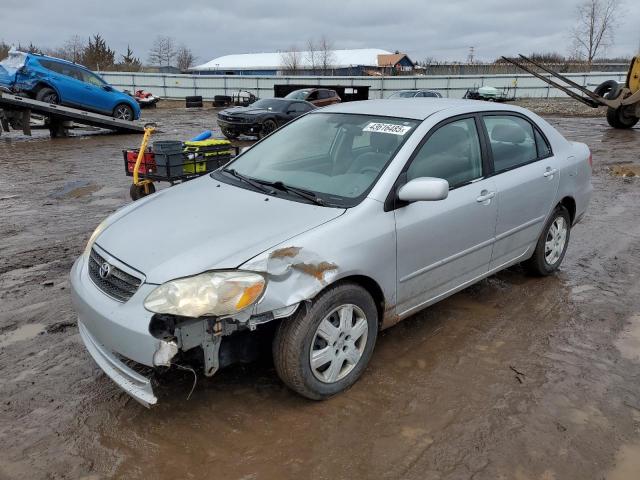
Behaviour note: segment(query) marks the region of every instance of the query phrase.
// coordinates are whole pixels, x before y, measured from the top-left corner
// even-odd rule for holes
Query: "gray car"
[[[395,92],[388,97],[389,99],[404,98],[442,98],[442,95],[438,92],[433,90],[421,89],[416,89],[414,90],[402,90]]]
[[[591,155],[585,144],[568,141],[543,119],[522,108],[471,101],[435,99],[429,102],[407,99],[390,102],[383,100],[345,103],[310,112],[263,139],[213,174],[161,191],[122,208],[98,226],[71,272],[72,292],[82,340],[98,365],[122,388],[146,406],[158,402],[149,379],[138,372],[135,363],[158,369],[195,362],[203,364],[206,377],[255,350],[253,340],[260,337],[270,339],[276,371],[287,385],[305,397],[319,400],[345,390],[358,379],[370,360],[379,331],[504,268],[522,261],[534,274],[549,275],[559,268],[567,248],[571,228],[583,217],[591,195]]]

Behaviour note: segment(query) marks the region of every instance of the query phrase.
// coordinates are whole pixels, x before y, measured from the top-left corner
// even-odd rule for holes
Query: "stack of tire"
[[[615,109],[610,107],[607,110],[607,120],[610,126],[617,129],[629,129],[636,125],[640,119],[639,117],[635,116],[635,105],[627,105],[625,106],[621,106]],[[610,100],[616,100],[621,93],[622,87],[616,80],[609,80],[598,85],[594,91],[595,94]]]
[[[203,107],[203,101],[202,96],[187,96],[185,100],[186,100],[186,108],[199,108]]]
[[[214,98],[213,106],[216,107],[224,107],[228,106],[232,104],[232,97],[224,95],[215,95]]]

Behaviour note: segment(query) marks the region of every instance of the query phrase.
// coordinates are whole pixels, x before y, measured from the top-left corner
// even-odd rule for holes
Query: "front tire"
[[[265,137],[277,129],[277,125],[274,119],[268,119],[263,122],[262,127],[259,133],[258,137],[261,139]]]
[[[274,363],[278,374],[286,385],[304,397],[314,400],[322,400],[345,390],[355,383],[364,371],[372,355],[378,331],[378,315],[375,303],[370,294],[360,286],[346,283],[331,288],[320,295],[308,309],[301,305],[293,317],[282,321],[274,338],[273,349]]]
[[[553,274],[560,266],[564,258],[570,238],[571,222],[569,213],[565,207],[560,205],[554,211],[547,222],[539,238],[533,256],[524,264],[532,274],[540,276],[547,276]]]
[[[610,126],[617,129],[629,129],[636,125],[640,119],[630,112],[630,109],[626,109],[623,107],[619,107],[616,109],[609,107],[607,110],[607,120]]]
[[[224,136],[231,140],[237,139],[239,135],[235,131],[224,128],[221,128],[221,131]]]
[[[128,121],[132,121],[134,118],[133,109],[129,105],[125,104],[118,104],[114,109],[113,113],[113,117],[119,119]]]

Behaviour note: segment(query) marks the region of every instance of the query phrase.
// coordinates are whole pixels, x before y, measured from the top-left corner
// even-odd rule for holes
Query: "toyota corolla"
[[[571,229],[583,217],[591,195],[591,155],[585,144],[568,141],[542,118],[522,108],[474,101],[401,99],[344,103],[309,112],[260,141],[216,172],[149,196],[117,211],[97,228],[71,272],[72,292],[82,339],[95,361],[118,385],[146,406],[158,402],[149,378],[140,374],[135,363],[161,370],[186,363],[203,365],[204,376],[211,376],[224,365],[245,357],[253,339],[270,330],[275,370],[287,386],[309,399],[323,399],[347,389],[361,376],[371,358],[379,331],[498,271],[520,262],[536,275],[552,275],[560,266],[567,250]]]

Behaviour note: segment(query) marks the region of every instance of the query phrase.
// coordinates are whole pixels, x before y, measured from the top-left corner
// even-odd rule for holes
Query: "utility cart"
[[[124,165],[126,175],[133,177],[133,183],[130,189],[130,196],[134,201],[155,192],[154,182],[169,182],[172,186],[198,177],[211,172],[223,166],[239,153],[239,149],[231,144],[228,140],[218,139],[210,139],[199,141],[155,141],[151,147],[147,146],[154,127],[148,124],[145,129],[145,134],[140,148],[123,150]]]

